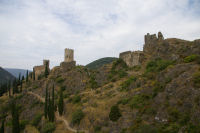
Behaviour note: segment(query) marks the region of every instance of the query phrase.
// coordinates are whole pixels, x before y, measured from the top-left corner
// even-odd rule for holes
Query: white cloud
[[[50,59],[51,66],[59,65],[59,63],[63,60],[64,48],[71,48],[75,49],[75,58],[78,64],[86,64],[98,58],[109,56],[118,56],[119,53],[126,50],[142,50],[143,44],[143,37],[147,32],[156,33],[161,30],[165,37],[176,37],[190,40],[197,39],[200,35],[200,16],[199,18],[200,9],[199,8],[200,4],[199,0],[150,0],[146,1],[136,0],[56,0],[14,0],[2,0],[0,3],[0,54],[0,66],[6,67],[23,68],[32,69],[33,66],[41,64],[43,58]]]

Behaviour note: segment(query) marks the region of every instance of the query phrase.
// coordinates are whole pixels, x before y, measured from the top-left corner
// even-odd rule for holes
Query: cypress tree
[[[27,69],[26,76],[26,82],[28,82],[28,74],[29,74]]]
[[[35,80],[35,70],[33,68],[33,80]]]
[[[22,81],[24,81],[24,74],[22,77]]]
[[[21,83],[20,80],[21,82],[21,73],[19,73],[18,81],[18,85],[22,84]]]
[[[53,122],[55,117],[54,110],[55,112],[54,105],[55,107],[54,102],[54,86],[53,84],[52,92],[52,96],[51,105],[52,103],[51,108],[51,121]]]
[[[20,84],[20,92],[22,92],[23,85],[23,81],[21,79]]]
[[[11,81],[9,81],[8,86],[8,94],[10,98],[11,95]]]
[[[45,108],[44,109],[45,117],[47,120],[48,114],[48,92],[47,87],[46,85],[46,89],[45,102]]]
[[[45,66],[45,78],[47,78],[49,74],[47,66],[47,63]]]
[[[60,90],[59,100],[58,107],[59,115],[61,115],[62,116],[64,108],[63,94],[63,92],[61,88]]]
[[[18,109],[16,108],[16,104],[13,98],[11,105],[12,119],[12,133],[20,133],[19,116],[18,111]]]
[[[4,133],[4,123],[5,119],[4,121],[3,119],[0,131],[0,133]]]
[[[50,92],[48,95],[48,116],[50,122],[51,120],[51,105]]]

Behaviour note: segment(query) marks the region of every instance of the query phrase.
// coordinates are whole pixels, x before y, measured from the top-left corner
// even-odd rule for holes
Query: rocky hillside
[[[15,79],[15,77],[7,71],[0,67],[0,84],[2,84],[10,80],[11,81]]]
[[[140,66],[128,67],[122,59],[117,59],[112,63],[104,65],[99,68],[91,70],[83,66],[77,66],[69,70],[64,71],[57,67],[52,70],[47,78],[43,77],[39,80],[35,80],[31,79],[27,82],[23,81],[23,93],[15,94],[14,97],[19,108],[20,116],[19,115],[21,130],[23,132],[40,132],[45,133],[49,132],[60,133],[82,132],[89,133],[173,133],[196,133],[200,132],[200,44],[200,40],[188,41],[177,39],[165,39],[161,40],[157,40],[144,45],[144,60]],[[55,122],[49,122],[44,116],[44,108],[45,90],[52,91],[53,86],[55,86],[55,105],[57,106],[59,102],[59,96],[62,89],[64,101],[64,114],[60,117],[55,110]],[[0,98],[0,114],[6,114],[6,117],[1,116],[0,119],[5,118],[5,126],[6,133],[10,133],[12,125],[11,120],[11,112],[9,110],[9,103],[10,99],[6,94]]]

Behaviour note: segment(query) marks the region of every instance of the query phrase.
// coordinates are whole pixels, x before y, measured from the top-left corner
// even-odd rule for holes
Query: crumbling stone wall
[[[146,34],[144,38],[145,42],[144,47],[143,46],[143,51],[146,53],[152,53],[157,46],[159,42],[165,41],[164,40],[164,38],[161,32],[158,32],[158,36],[157,38],[156,34],[149,35],[151,34],[147,33],[147,36]]]
[[[37,80],[39,76],[45,73],[46,65],[49,72],[50,72],[49,64],[49,60],[43,60],[43,65],[38,66],[34,66],[34,68],[33,68],[35,72],[35,79]]]
[[[120,53],[120,58],[123,59],[124,62],[130,67],[136,66],[141,64],[144,58],[143,52],[141,51],[136,51],[130,52],[132,51],[125,51],[127,52]]]

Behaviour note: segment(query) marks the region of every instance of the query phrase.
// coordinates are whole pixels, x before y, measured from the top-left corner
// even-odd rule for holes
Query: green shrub
[[[42,128],[42,133],[53,133],[53,131],[54,131],[56,127],[54,123],[50,122],[46,123],[45,122],[43,129]]]
[[[152,61],[150,61],[148,62],[146,68],[146,73],[151,72],[159,72],[165,69],[170,65],[174,63],[171,61],[164,60],[160,59],[156,59]]]
[[[65,82],[63,81],[65,80],[61,77],[57,77],[59,78],[56,78],[56,82],[59,83]]]
[[[178,120],[180,117],[180,112],[174,107],[170,107],[168,108],[169,120],[173,122],[178,121]]]
[[[119,111],[118,105],[114,105],[113,107],[112,105],[109,115],[109,117],[111,121],[117,121],[121,116],[120,109]]]
[[[194,73],[193,76],[193,82],[195,87],[200,87],[200,72],[196,72],[198,73]]]
[[[197,55],[193,54],[193,55],[188,56],[184,58],[184,62],[187,63],[192,62],[198,59],[199,57],[199,55]]]
[[[158,82],[156,82],[153,89],[153,97],[154,97],[160,92],[164,91],[165,86],[162,84]]]
[[[128,75],[127,72],[126,72],[122,70],[121,69],[118,73],[120,78],[122,78]]]
[[[84,115],[84,114],[81,109],[76,110],[74,113],[73,111],[72,117],[72,121],[71,122],[73,125],[78,124],[79,125],[81,120],[83,119]]]
[[[26,125],[30,122],[27,120],[21,120],[20,123],[20,129],[21,131],[25,129]]]
[[[91,88],[93,89],[98,88],[98,85],[95,79],[95,75],[91,75],[90,78],[89,83]]]
[[[41,119],[43,115],[44,114],[39,113],[37,114],[36,114],[31,123],[33,126],[37,127],[37,126],[41,120]]]
[[[97,133],[101,131],[101,126],[95,126],[94,128],[94,132]]]
[[[140,94],[133,96],[129,103],[130,107],[132,108],[141,109],[139,108],[144,108],[144,106],[148,104],[148,99],[149,101],[150,97],[146,95],[145,95]]]
[[[79,95],[75,95],[72,100],[72,103],[75,104],[80,102],[81,101],[81,97]]]
[[[122,83],[121,85],[122,89],[128,89],[128,88],[131,84],[132,82],[137,80],[137,78],[133,76],[131,77],[127,80]]]
[[[126,105],[130,100],[130,98],[125,98],[120,100],[119,99],[118,104]]]
[[[121,65],[123,69],[124,68],[128,68],[128,67],[124,61],[120,58],[118,59],[117,60],[113,62],[112,66],[111,71],[115,70],[118,65]]]

